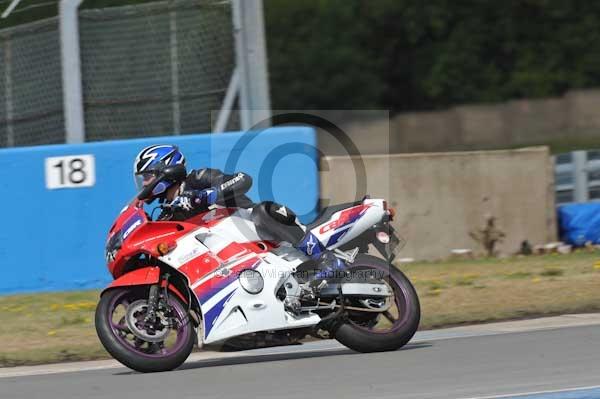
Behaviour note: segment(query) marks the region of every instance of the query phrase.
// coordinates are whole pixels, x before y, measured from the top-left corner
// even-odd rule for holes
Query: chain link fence
[[[81,10],[79,14],[82,80],[84,99],[86,140],[90,141],[164,135],[208,132],[212,130],[211,112],[220,108],[234,68],[235,58],[230,2],[201,0],[178,0],[103,9]],[[59,143],[65,142],[59,33],[57,17],[34,23],[0,31],[0,147]],[[237,128],[235,121],[228,128]]]
[[[0,145],[5,146],[17,146],[58,143],[64,142],[64,131],[62,85],[58,20],[54,18],[0,31],[1,48],[0,87]]]

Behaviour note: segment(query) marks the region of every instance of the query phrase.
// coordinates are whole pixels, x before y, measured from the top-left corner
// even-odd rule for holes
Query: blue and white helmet
[[[144,186],[154,179],[158,174],[167,167],[179,164],[185,165],[185,158],[176,145],[153,145],[145,148],[138,154],[134,162],[133,168],[134,180],[138,191],[142,190]],[[167,181],[162,181],[153,189],[153,198],[159,197],[167,191],[172,185],[181,182]]]

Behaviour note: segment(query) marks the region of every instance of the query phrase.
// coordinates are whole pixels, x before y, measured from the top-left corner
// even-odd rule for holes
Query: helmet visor
[[[148,172],[143,172],[134,175],[134,179],[137,191],[140,192],[146,186],[153,182],[153,181],[156,177],[154,173]]]

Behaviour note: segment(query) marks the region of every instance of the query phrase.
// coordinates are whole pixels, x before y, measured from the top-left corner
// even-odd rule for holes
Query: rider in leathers
[[[151,200],[158,199],[164,206],[158,220],[184,220],[203,212],[211,205],[217,205],[229,207],[252,208],[252,215],[256,222],[261,222],[269,226],[269,232],[282,241],[287,241],[320,263],[322,267],[329,269],[344,269],[344,263],[325,249],[322,243],[300,223],[293,211],[282,205],[266,201],[256,205],[245,195],[252,186],[252,178],[241,171],[230,176],[217,169],[203,168],[190,171],[183,182],[167,182],[163,185],[164,191],[154,192]],[[138,155],[134,164],[134,176],[139,189],[150,181],[165,167],[177,164],[185,164],[185,158],[176,146],[168,145],[157,145],[144,148]]]

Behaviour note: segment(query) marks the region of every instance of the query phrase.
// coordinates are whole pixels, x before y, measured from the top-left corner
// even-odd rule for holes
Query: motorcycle
[[[158,182],[164,179],[177,180],[186,175],[184,168],[179,165],[168,168],[133,199],[121,212],[109,232],[105,254],[108,268],[115,280],[101,293],[95,316],[96,331],[103,346],[117,360],[131,369],[142,372],[156,372],[174,369],[184,362],[195,346],[214,345],[250,337],[280,337],[293,343],[309,335],[320,338],[334,338],[347,347],[360,352],[391,351],[404,346],[416,332],[420,318],[419,300],[413,286],[404,274],[391,264],[400,241],[389,223],[395,214],[384,200],[366,198],[361,201],[330,207],[307,228],[334,254],[346,263],[344,271],[319,269],[319,265],[289,243],[263,239],[253,220],[252,209],[215,207],[184,221],[153,221],[142,206]],[[368,254],[370,244],[382,255],[378,257]]]

